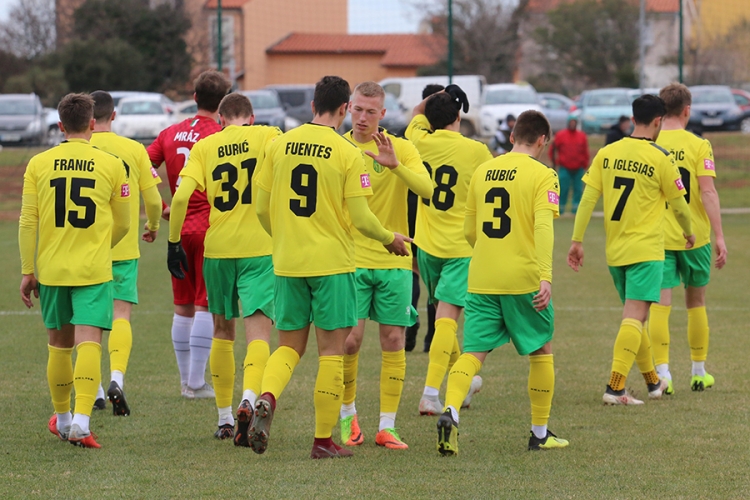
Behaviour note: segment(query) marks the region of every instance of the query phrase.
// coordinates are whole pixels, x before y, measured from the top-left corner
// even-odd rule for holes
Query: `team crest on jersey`
[[[548,191],[548,202],[552,204],[559,205],[559,194],[554,191]]]
[[[374,168],[375,172],[380,173],[384,170],[384,167],[375,160],[373,160],[373,170]]]
[[[679,178],[675,180],[675,185],[676,185],[678,189],[683,190],[685,189],[683,182],[681,178]]]
[[[130,196],[130,193],[129,184],[125,184],[121,185],[121,196],[122,198],[126,198]]]
[[[369,174],[365,173],[360,175],[360,180],[362,189],[363,188],[370,188],[371,186],[369,175]]]
[[[715,171],[715,164],[713,160],[709,159],[704,159],[704,169],[707,170]]]

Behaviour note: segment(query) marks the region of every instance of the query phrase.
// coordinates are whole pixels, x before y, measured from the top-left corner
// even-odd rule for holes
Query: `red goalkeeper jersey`
[[[210,117],[196,116],[173,125],[162,131],[154,142],[147,148],[150,159],[153,165],[158,168],[162,162],[166,163],[167,176],[172,195],[174,195],[181,170],[187,164],[191,149],[197,141],[221,130],[221,126]],[[205,192],[196,191],[192,195],[188,204],[186,217],[181,234],[205,233],[209,225],[210,206],[207,200]]]

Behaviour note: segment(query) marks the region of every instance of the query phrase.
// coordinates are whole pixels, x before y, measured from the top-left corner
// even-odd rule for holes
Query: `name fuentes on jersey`
[[[653,177],[654,171],[654,167],[647,164],[632,160],[618,159],[613,159],[611,167],[609,158],[605,158],[603,161],[603,169],[610,169],[636,173],[650,177]]]
[[[319,144],[315,144],[296,142],[287,142],[286,147],[285,154],[289,154],[301,156],[310,156],[327,159],[331,157],[332,148],[330,147]]]

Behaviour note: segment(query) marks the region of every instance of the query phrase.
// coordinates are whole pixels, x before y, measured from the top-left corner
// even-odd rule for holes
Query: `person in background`
[[[493,152],[494,150],[496,156],[509,152],[513,146],[509,139],[516,122],[516,118],[513,114],[508,114],[503,122],[501,119],[499,122],[499,126],[493,139],[494,143]]]
[[[606,135],[605,146],[611,144],[620,140],[630,135],[631,125],[631,121],[629,117],[622,115],[619,119],[617,123],[610,128]]]
[[[589,163],[589,151],[587,137],[585,133],[577,129],[577,118],[569,117],[567,128],[557,132],[549,150],[549,156],[554,167],[558,172],[560,187],[560,201],[559,212],[563,215],[568,198],[568,194],[572,185],[573,196],[571,204],[571,212],[575,215],[583,192],[583,184],[582,179]]]

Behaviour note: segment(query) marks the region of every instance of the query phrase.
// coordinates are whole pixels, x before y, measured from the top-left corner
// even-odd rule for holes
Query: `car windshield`
[[[734,104],[734,99],[730,92],[724,92],[720,90],[712,90],[698,91],[692,90],[692,104]]]
[[[127,101],[122,103],[122,105],[119,114],[124,115],[156,115],[165,114],[160,103],[155,101],[133,101],[127,102]]]
[[[398,101],[393,95],[386,93],[384,102],[384,106],[386,110],[398,113],[402,112]]]
[[[594,107],[623,106],[631,106],[631,99],[627,93],[598,93],[587,96],[584,103],[585,106]]]
[[[33,102],[28,100],[0,100],[0,115],[30,115],[35,114],[35,106]]]
[[[281,107],[279,101],[275,95],[271,93],[259,93],[255,94],[248,94],[248,96],[254,109],[266,109],[277,108]]]
[[[485,100],[485,104],[491,105],[494,104],[537,104],[537,97],[534,91],[530,89],[501,89],[496,90],[488,90]]]

